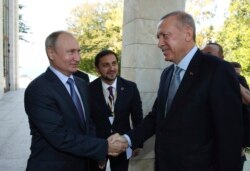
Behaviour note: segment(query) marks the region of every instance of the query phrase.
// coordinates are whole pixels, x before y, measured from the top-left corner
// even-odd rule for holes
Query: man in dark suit
[[[143,142],[156,133],[155,148],[155,171],[236,171],[239,167],[243,137],[242,118],[242,111],[240,90],[236,75],[229,63],[218,58],[201,52],[195,44],[195,24],[191,15],[181,11],[176,11],[162,17],[157,29],[158,46],[162,51],[166,61],[172,61],[174,64],[166,68],[161,75],[160,83],[157,98],[151,113],[146,116],[141,124],[131,131],[123,136],[116,134],[111,137],[112,141],[124,141],[133,146]],[[175,96],[169,89],[174,90],[174,87],[178,87]]]
[[[241,67],[240,63],[236,62],[231,62],[231,64],[235,70],[235,71],[237,75],[238,80],[240,84],[241,92],[243,103],[243,114],[244,132],[244,140],[243,145],[244,147],[242,151],[242,164],[240,169],[239,170],[239,171],[243,171],[244,165],[244,163],[247,159],[245,155],[245,148],[249,146],[250,146],[250,109],[249,105],[245,104],[245,101],[244,101],[246,98],[248,94],[249,97],[249,94],[244,93],[247,92],[249,92],[249,88],[246,78],[243,76],[241,74],[242,67]]]
[[[90,95],[91,113],[91,117],[95,123],[97,136],[98,137],[107,139],[111,134],[116,133],[124,134],[131,129],[130,122],[130,116],[131,118],[133,128],[138,125],[142,121],[143,117],[142,109],[142,105],[140,97],[139,92],[135,83],[124,79],[121,77],[117,76],[118,72],[118,60],[117,56],[113,51],[109,50],[103,50],[96,55],[95,60],[95,66],[97,71],[100,75],[100,77],[90,83]],[[125,152],[116,157],[109,156],[110,165],[111,171],[128,171],[128,160]],[[112,88],[111,93],[113,96],[112,98],[108,89],[111,85]],[[135,148],[142,147],[142,143],[141,143]],[[134,154],[138,152],[138,149],[134,149]],[[105,169],[99,169],[104,171]]]
[[[88,171],[88,159],[103,160],[108,153],[114,154],[120,152],[118,149],[122,147],[122,144],[110,144],[107,140],[93,137],[92,126],[90,121],[88,99],[88,86],[84,81],[72,75],[77,69],[80,58],[79,52],[80,50],[78,43],[71,33],[63,31],[57,31],[48,36],[45,43],[46,47],[46,51],[50,64],[46,71],[31,82],[28,86],[25,92],[25,109],[28,116],[32,138],[31,147],[31,152],[27,166],[27,171]]]

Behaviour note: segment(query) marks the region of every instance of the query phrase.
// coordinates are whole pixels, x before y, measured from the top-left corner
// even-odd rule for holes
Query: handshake
[[[125,137],[117,133],[112,135],[107,139],[108,141],[108,155],[113,156],[117,156],[121,153],[125,151],[128,147],[128,143]]]

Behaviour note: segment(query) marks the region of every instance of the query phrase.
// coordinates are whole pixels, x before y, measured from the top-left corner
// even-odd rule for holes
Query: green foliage
[[[250,84],[250,21],[250,0],[232,0],[228,12],[227,11],[228,16],[224,22],[220,29],[214,27],[215,21],[218,16],[216,16],[219,11],[218,11],[216,3],[219,1],[211,0],[203,0],[205,1],[197,0],[187,0],[186,9],[189,13],[193,15],[196,22],[197,29],[196,44],[200,47],[204,46],[209,41],[213,42],[217,42],[223,46],[225,59],[228,61],[234,61],[239,62],[242,66],[243,74],[247,79]],[[195,6],[199,6],[199,8],[195,8]]]
[[[94,66],[94,58],[96,54],[100,51],[104,49],[110,49],[116,52],[120,58],[121,53],[122,39],[122,27],[123,1],[119,0],[109,0],[111,1],[99,2],[94,2],[90,3],[86,2],[83,5],[79,6],[72,11],[72,17],[67,20],[68,26],[68,30],[73,33],[74,33],[79,42],[81,50],[81,58],[80,69],[92,74],[96,74]]]
[[[242,66],[243,75],[247,77],[248,83],[250,83],[250,28],[250,1],[248,0],[233,0],[230,5],[229,12],[231,13],[225,21],[223,29],[217,34],[217,41],[223,46],[224,50],[224,54],[226,58],[226,60],[239,62]]]
[[[202,0],[204,1],[198,0],[186,0],[186,11],[191,14],[194,18],[196,23],[196,30],[197,28],[196,35],[196,43],[199,47],[203,46],[206,42],[213,41],[215,32],[213,24],[216,14],[217,7],[215,4],[215,0]],[[198,7],[200,8],[195,8]]]

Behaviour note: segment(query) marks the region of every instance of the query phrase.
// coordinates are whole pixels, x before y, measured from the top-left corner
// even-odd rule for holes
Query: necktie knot
[[[112,97],[113,99],[114,97],[113,92],[113,88],[114,87],[110,86],[108,88],[109,93]]]
[[[74,84],[74,80],[72,78],[68,78],[67,83],[71,86],[75,85]]]
[[[178,77],[179,75],[180,77],[180,73],[182,70],[183,69],[177,66],[175,68],[175,74],[174,75]]]

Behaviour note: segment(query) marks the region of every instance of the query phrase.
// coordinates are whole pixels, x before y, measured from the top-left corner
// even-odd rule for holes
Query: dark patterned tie
[[[114,101],[113,88],[114,87],[110,86],[107,88],[109,92],[109,98],[108,96],[109,102],[110,103],[108,103],[113,116],[114,112],[113,114],[114,110]]]
[[[68,78],[67,83],[68,83],[70,87],[70,91],[72,99],[77,109],[78,113],[78,115],[83,123],[85,123],[85,121],[83,109],[79,98],[76,92],[74,85],[74,80],[72,78]]]
[[[182,70],[180,67],[176,66],[174,71],[172,77],[169,88],[168,93],[167,101],[166,106],[166,113],[168,112],[172,104],[172,102],[176,93],[177,90],[181,81],[180,74],[180,73]]]

